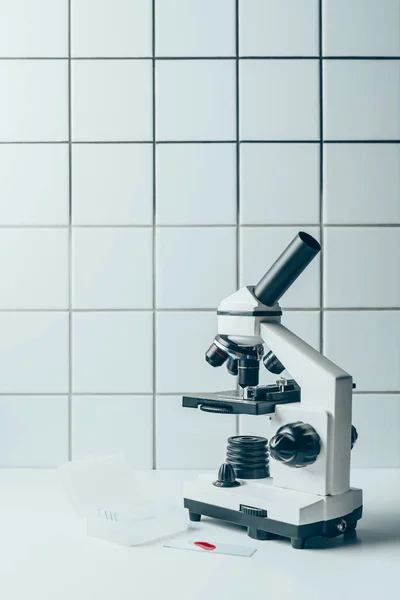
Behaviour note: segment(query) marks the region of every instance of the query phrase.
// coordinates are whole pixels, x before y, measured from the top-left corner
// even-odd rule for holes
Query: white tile
[[[234,415],[214,415],[205,413],[199,410],[182,408],[182,396],[158,396],[156,402],[156,463],[158,469],[217,469],[226,459],[227,438],[236,434],[236,421]]]
[[[68,393],[68,313],[24,312],[0,312],[0,392],[4,394],[11,393]]]
[[[152,391],[152,314],[148,312],[75,312],[72,319],[72,364],[73,392],[78,393],[140,393]]]
[[[2,60],[0,64],[0,89],[8,92],[0,94],[0,141],[66,141],[68,137],[68,69],[67,61],[45,60]]]
[[[6,228],[1,230],[0,241],[0,278],[2,289],[0,296],[0,309],[68,309],[68,291],[69,279],[68,256],[68,230],[65,228],[49,229]]]
[[[400,390],[400,372],[399,368],[400,356],[399,338],[400,334],[400,311],[329,311],[324,314],[324,353],[330,359],[352,375],[358,391],[395,391]]]
[[[370,227],[366,228],[336,227],[326,229],[324,237],[324,292],[325,306],[332,308],[351,307],[400,307],[400,271],[399,267],[400,245],[400,228],[388,228]]]
[[[323,86],[323,98],[324,138],[329,140],[334,139],[344,140],[363,139],[375,140],[396,139],[400,138],[400,61],[391,61],[329,60],[324,63]]]
[[[400,0],[323,0],[322,9],[323,26],[322,37],[324,54],[330,56],[400,56]]]
[[[73,256],[73,293],[72,297],[73,307],[79,309],[115,309],[152,308],[152,291],[153,285],[152,256],[153,234],[151,228],[111,228],[78,228],[73,230],[72,246]]]
[[[157,146],[157,168],[156,172],[157,182],[156,189],[157,193],[156,212],[157,223],[183,225],[236,224],[236,146],[232,144],[163,144]]]
[[[153,423],[153,407],[152,396],[73,396],[72,407],[72,459],[78,459],[94,454],[105,454],[124,453],[133,468],[140,469],[152,469]]]
[[[240,89],[239,109],[240,115],[240,139],[255,140],[319,140],[319,84],[318,65],[316,61],[308,60],[247,60],[240,63],[239,85]]]
[[[0,468],[37,467],[55,467],[68,460],[68,396],[1,396],[0,401],[0,435],[1,441]]]
[[[306,342],[319,351],[320,347],[320,311],[290,311],[288,312],[284,312],[282,316],[282,324]]]
[[[239,0],[239,39],[241,56],[317,56],[319,52],[319,13],[318,0],[284,0]]]
[[[400,223],[400,144],[326,144],[324,148],[324,218],[326,223],[346,224],[353,223],[359,224],[390,223]]]
[[[72,62],[72,137],[74,141],[148,141],[152,139],[152,60],[80,60]]]
[[[156,312],[156,388],[159,393],[202,392],[235,389],[236,385],[235,378],[229,374],[225,367],[213,368],[205,360],[205,353],[217,334],[217,317],[215,312]]]
[[[296,227],[259,227],[255,228],[247,227],[240,230],[240,275],[241,285],[256,285],[258,282],[300,230],[303,230],[319,240],[319,228],[308,227],[304,228]],[[315,308],[320,306],[320,292],[319,288],[320,278],[320,256],[318,255],[283,296],[280,302],[281,306],[292,308]]]
[[[0,57],[68,57],[68,0],[11,0],[0,0]]]
[[[69,181],[68,146],[63,144],[36,144],[32,145],[12,144],[0,145],[0,225],[68,225]]]
[[[351,457],[351,467],[356,468],[391,468],[400,468],[400,436],[399,432],[400,414],[400,395],[353,395],[353,415],[352,422],[356,428],[359,436],[352,450]]]
[[[235,60],[195,60],[173,61],[163,60],[156,63],[156,134],[157,140],[165,141],[184,140],[188,141],[205,140],[234,140],[236,136],[235,65]]]
[[[73,57],[139,57],[152,55],[152,0],[71,0],[71,51]]]
[[[156,304],[158,308],[216,308],[219,302],[236,290],[236,228],[191,228],[158,228],[156,236]]]
[[[283,312],[282,319],[282,324],[318,351],[320,351],[320,320],[320,311],[291,311],[287,312]],[[289,379],[295,376],[285,370],[280,376],[269,372],[261,362],[260,369],[260,384],[264,385],[273,384],[281,377]],[[265,346],[265,353],[269,351],[269,347]]]
[[[198,56],[235,56],[235,0],[186,0],[156,0],[155,8],[156,28],[156,56],[180,56],[187,57]]]
[[[72,219],[74,224],[83,225],[151,225],[153,216],[153,150],[151,144],[79,144],[72,147]]]
[[[241,222],[245,224],[275,224],[296,223],[313,224],[319,223],[320,182],[319,167],[319,144],[249,144],[243,143],[240,147],[240,200]]]

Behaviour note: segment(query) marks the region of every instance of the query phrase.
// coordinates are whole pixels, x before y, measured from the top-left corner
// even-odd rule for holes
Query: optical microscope
[[[303,549],[307,539],[317,536],[333,537],[355,529],[362,514],[362,490],[350,487],[350,452],[357,438],[357,431],[351,423],[353,378],[280,323],[282,312],[278,301],[321,249],[320,243],[307,233],[299,232],[257,285],[244,287],[222,301],[218,308],[218,334],[204,356],[211,366],[218,367],[226,363],[229,372],[238,377],[238,389],[233,391],[183,396],[182,406],[221,415],[228,414],[269,415],[274,435],[270,440],[256,436],[233,436],[228,439],[226,462],[221,465],[217,475],[206,473],[184,486],[184,504],[192,521],[200,521],[202,515],[245,526],[250,537],[264,541],[276,535],[290,538],[292,548]],[[260,360],[270,372],[279,375],[286,369],[293,379],[278,379],[276,385],[259,386]]]

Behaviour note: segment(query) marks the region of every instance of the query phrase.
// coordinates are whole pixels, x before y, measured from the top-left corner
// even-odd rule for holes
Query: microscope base
[[[362,515],[362,491],[355,488],[336,496],[320,496],[302,493],[287,489],[274,487],[272,477],[259,480],[240,480],[241,486],[233,488],[219,488],[212,485],[216,477],[206,474],[185,485],[184,505],[189,511],[190,521],[200,521],[202,515],[241,525],[248,528],[248,536],[260,540],[267,540],[275,536],[291,538],[292,548],[303,549],[307,539],[318,536],[333,537],[355,530],[358,521]]]
[[[217,506],[191,500],[184,498],[184,506],[189,509],[189,517],[191,521],[200,521],[202,515],[241,525],[247,527],[249,537],[259,540],[267,540],[271,539],[275,536],[285,537],[290,538],[292,547],[296,549],[303,549],[307,539],[319,536],[327,537],[331,538],[355,530],[357,525],[357,521],[362,517],[362,505],[350,513],[339,518],[302,525],[295,525],[266,518],[247,515],[240,511],[236,511]],[[342,532],[338,528],[344,520],[346,523],[346,529]]]

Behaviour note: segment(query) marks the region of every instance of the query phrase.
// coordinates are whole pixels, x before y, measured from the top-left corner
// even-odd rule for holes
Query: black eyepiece
[[[300,231],[254,288],[254,294],[259,301],[268,306],[276,304],[282,296],[319,252],[321,248],[320,243],[310,235]]]
[[[205,354],[205,359],[211,366],[215,367],[219,367],[225,363],[229,356],[225,351],[220,348],[213,342],[208,349]]]

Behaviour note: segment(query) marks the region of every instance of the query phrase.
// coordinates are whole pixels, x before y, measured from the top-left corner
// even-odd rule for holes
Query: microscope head
[[[259,334],[259,325],[261,321],[278,320],[282,313],[278,303],[280,299],[319,252],[321,248],[320,243],[310,235],[304,232],[299,232],[274,263],[255,286],[245,286],[223,300],[218,307],[218,333],[226,336],[240,344],[251,345],[258,342]]]
[[[239,385],[242,386],[240,369],[243,369],[243,386],[257,385],[259,363],[263,353],[263,341],[260,335],[260,322],[279,322],[282,313],[278,301],[300,275],[321,249],[320,243],[310,235],[301,231],[295,237],[265,274],[255,286],[245,286],[223,300],[218,307],[218,334],[206,353],[206,360],[211,366],[216,367],[220,366],[228,360],[228,371],[235,375],[239,368]],[[273,357],[270,357],[270,365],[265,366],[273,372],[278,373],[282,372]]]

